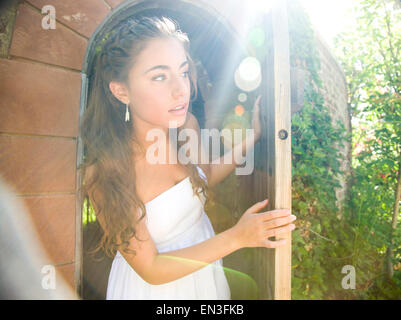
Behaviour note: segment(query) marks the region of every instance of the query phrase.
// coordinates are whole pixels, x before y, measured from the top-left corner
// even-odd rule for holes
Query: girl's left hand
[[[259,95],[256,100],[254,106],[253,111],[252,124],[252,128],[254,131],[254,138],[255,143],[258,141],[261,135],[261,125],[259,116],[260,112],[260,105],[261,95]]]

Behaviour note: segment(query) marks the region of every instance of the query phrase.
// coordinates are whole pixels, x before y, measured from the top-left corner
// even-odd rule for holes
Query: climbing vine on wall
[[[320,63],[314,41],[313,30],[307,16],[299,4],[297,0],[288,0],[291,63],[292,67],[301,67],[307,71],[305,90],[305,107],[292,117],[292,156],[293,178],[292,182],[293,212],[298,216],[298,229],[293,232],[292,279],[292,299],[399,299],[401,292],[394,281],[385,280],[383,276],[383,254],[377,242],[385,238],[386,231],[381,227],[379,207],[370,190],[375,186],[371,176],[372,169],[367,166],[358,168],[358,179],[366,183],[351,183],[340,215],[336,204],[334,188],[339,187],[337,177],[344,173],[339,170],[342,158],[337,149],[345,141],[352,141],[339,121],[336,126],[332,126],[330,117],[322,96],[319,92],[322,84],[318,74]],[[352,290],[347,289],[344,280],[346,273],[344,266],[352,266],[355,271],[356,286]],[[377,236],[373,230],[373,226],[383,234]]]
[[[288,0],[288,11],[290,42],[290,54],[291,66],[306,70],[305,89],[305,100],[304,107],[292,116],[292,211],[297,217],[297,228],[293,233],[292,268],[292,299],[321,299],[340,298],[345,296],[347,291],[342,288],[342,278],[346,275],[341,272],[344,265],[350,264],[352,251],[353,230],[339,210],[336,198],[335,188],[340,188],[339,179],[340,175],[346,174],[340,170],[341,161],[345,161],[339,150],[350,137],[342,123],[338,121],[334,126],[329,111],[319,90],[322,86],[322,82],[319,76],[320,64],[319,56],[315,43],[314,32],[307,15],[297,0]]]

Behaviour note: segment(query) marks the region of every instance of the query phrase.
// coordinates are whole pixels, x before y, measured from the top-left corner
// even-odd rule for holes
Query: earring
[[[128,104],[126,104],[126,109],[125,118],[125,122],[128,122],[130,118]]]

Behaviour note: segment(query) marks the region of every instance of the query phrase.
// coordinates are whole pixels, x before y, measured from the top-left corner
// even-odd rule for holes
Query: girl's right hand
[[[291,210],[287,209],[279,209],[258,213],[257,212],[268,204],[268,199],[263,202],[258,202],[248,209],[245,212],[237,223],[233,228],[235,239],[240,248],[249,247],[257,247],[276,248],[287,243],[286,239],[275,241],[268,240],[268,238],[293,231],[295,229],[295,225],[290,223],[297,219],[295,216],[291,214]]]

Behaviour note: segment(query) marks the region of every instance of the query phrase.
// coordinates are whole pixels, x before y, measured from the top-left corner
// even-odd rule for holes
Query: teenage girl
[[[230,299],[230,290],[222,266],[222,258],[243,247],[257,247],[276,248],[284,244],[286,240],[271,241],[267,238],[293,231],[295,227],[292,223],[295,218],[288,209],[258,212],[265,207],[268,201],[259,202],[248,208],[234,226],[216,235],[204,209],[208,188],[220,182],[236,168],[235,153],[246,151],[249,145],[253,146],[260,136],[259,107],[259,98],[255,101],[253,122],[254,138],[237,145],[231,150],[232,164],[200,164],[202,150],[199,125],[196,119],[187,109],[196,93],[196,70],[189,54],[189,41],[187,36],[179,30],[174,21],[164,17],[144,17],[136,19],[128,19],[116,28],[105,38],[97,58],[87,107],[80,130],[85,149],[84,163],[81,167],[84,171],[83,196],[90,200],[103,231],[102,239],[97,249],[103,248],[106,254],[114,258],[108,279],[107,299]],[[159,145],[165,145],[165,159],[169,159],[173,144],[169,133],[171,129],[181,130],[186,129],[194,130],[199,140],[199,158],[187,164],[169,162],[162,164],[150,161],[147,151],[154,142],[146,138],[151,130],[159,132]]]

